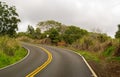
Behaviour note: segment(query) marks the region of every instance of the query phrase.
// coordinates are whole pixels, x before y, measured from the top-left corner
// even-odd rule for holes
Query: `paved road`
[[[41,46],[43,47],[50,51],[50,53],[52,53],[53,58],[51,63],[41,71],[34,76],[37,77],[92,77],[92,73],[91,72],[86,65],[83,60],[80,56],[74,53],[69,50],[67,50],[59,48],[47,46]],[[26,49],[27,47],[30,51],[30,52],[29,56],[26,59],[19,63],[2,70],[0,70],[0,77],[24,77],[33,71],[38,67],[42,65],[47,59],[48,57],[46,53],[42,50],[39,48],[35,46],[25,44],[23,45]]]

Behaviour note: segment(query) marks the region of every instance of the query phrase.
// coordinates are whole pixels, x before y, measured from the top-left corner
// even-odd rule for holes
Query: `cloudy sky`
[[[115,36],[114,35],[117,30],[117,25],[120,24],[120,0],[1,0],[7,3],[8,5],[13,6],[13,5],[16,6],[18,12],[21,20],[22,21],[19,25],[19,31],[25,31],[27,27],[27,25],[31,24],[31,25],[35,26],[39,21],[50,20],[54,20],[58,21],[67,25],[75,25],[88,30],[90,31],[94,31],[97,29],[102,32],[105,33],[106,33],[111,36]]]

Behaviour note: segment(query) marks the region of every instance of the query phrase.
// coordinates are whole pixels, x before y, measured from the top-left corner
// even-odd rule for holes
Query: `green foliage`
[[[108,40],[110,37],[109,37],[105,34],[99,34],[99,36],[97,37],[100,42],[102,43]]]
[[[26,35],[27,33],[27,37],[28,36],[31,38],[36,39],[40,39],[41,37],[41,32],[40,28],[38,28],[34,29],[33,26],[28,25],[27,31]]]
[[[113,56],[115,49],[115,47],[113,46],[109,46],[111,47],[106,48],[104,52],[103,51],[103,55],[108,57],[109,56]]]
[[[47,37],[47,33],[45,32],[41,34],[41,39],[43,39]]]
[[[34,35],[35,31],[33,27],[34,26],[28,25],[27,32],[29,34],[32,36]]]
[[[63,40],[68,43],[71,44],[72,43],[81,36],[83,36],[81,35],[85,33],[88,32],[77,27],[73,26],[68,27],[56,21],[52,20],[48,20],[48,21],[39,22],[37,26],[38,27],[46,32],[44,33],[43,33],[41,37],[44,38],[46,38],[47,33],[48,34],[51,36],[49,38],[51,39],[52,43],[56,43],[62,40]],[[80,33],[82,34],[79,34]],[[68,38],[70,39],[67,39]]]
[[[18,32],[17,35],[17,37],[26,36],[27,36],[27,33],[25,32]]]
[[[36,39],[40,39],[41,37],[41,32],[40,28],[36,28],[35,33],[35,37]]]
[[[66,43],[71,44],[76,41],[76,40],[80,38],[88,33],[87,31],[79,28],[80,27],[72,26],[68,26],[67,29],[66,28],[64,35],[63,33],[63,37]]]
[[[97,54],[92,52],[84,51],[77,51],[77,53],[79,53],[83,56],[88,60],[92,60],[97,62],[101,61],[100,60]]]
[[[0,37],[0,51],[9,56],[14,56],[14,51],[18,49],[20,47],[18,43],[15,39],[10,38],[7,36],[2,36],[4,37]]]
[[[76,48],[81,50],[92,51],[97,52],[101,51],[102,52],[103,51],[108,47],[113,45],[112,39],[105,34],[94,33],[90,33],[90,31],[88,34],[80,38],[75,42],[71,45]]]
[[[53,28],[49,29],[51,30],[46,31],[46,34],[48,34],[50,39],[52,40],[50,41],[54,44],[58,44],[56,43],[59,42],[60,38],[59,39],[59,34],[57,30]]]
[[[14,54],[16,55],[12,56],[9,56],[5,54],[0,52],[0,68],[1,68],[14,63],[18,61],[24,57],[25,57],[25,56],[27,53],[25,49],[21,48],[19,48],[19,50],[18,48]]]
[[[0,35],[5,35],[6,34],[11,36],[12,35],[13,36],[16,32],[16,30],[18,30],[17,24],[21,21],[20,20],[18,17],[18,13],[17,15],[16,8],[14,6],[10,7],[4,2],[1,2],[0,0]]]
[[[115,35],[115,38],[120,38],[120,23],[118,26],[118,30]]]

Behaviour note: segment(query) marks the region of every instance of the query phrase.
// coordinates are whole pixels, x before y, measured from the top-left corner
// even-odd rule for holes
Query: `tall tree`
[[[1,2],[0,0],[0,35],[6,35],[4,34],[10,35],[10,36],[15,34],[18,29],[18,26],[17,26],[20,21],[21,20],[17,17],[19,16],[17,12],[16,13],[16,9],[15,6],[11,6],[9,7],[5,2]]]
[[[28,25],[27,32],[27,33],[31,34],[35,33],[34,28],[30,25]]]
[[[115,38],[120,38],[120,23],[118,26],[118,30],[115,35]]]

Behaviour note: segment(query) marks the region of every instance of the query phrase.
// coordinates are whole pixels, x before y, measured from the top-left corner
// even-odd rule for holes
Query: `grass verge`
[[[25,57],[27,53],[26,49],[25,49],[19,45],[19,44],[15,39],[11,38],[10,38],[7,36],[4,36],[0,37],[0,68],[7,66],[16,62],[20,60]]]
[[[80,53],[83,57],[84,55],[85,59],[89,60],[93,60],[94,61],[99,62],[100,60],[98,56],[99,55],[93,52],[83,51],[77,51],[77,53]]]

